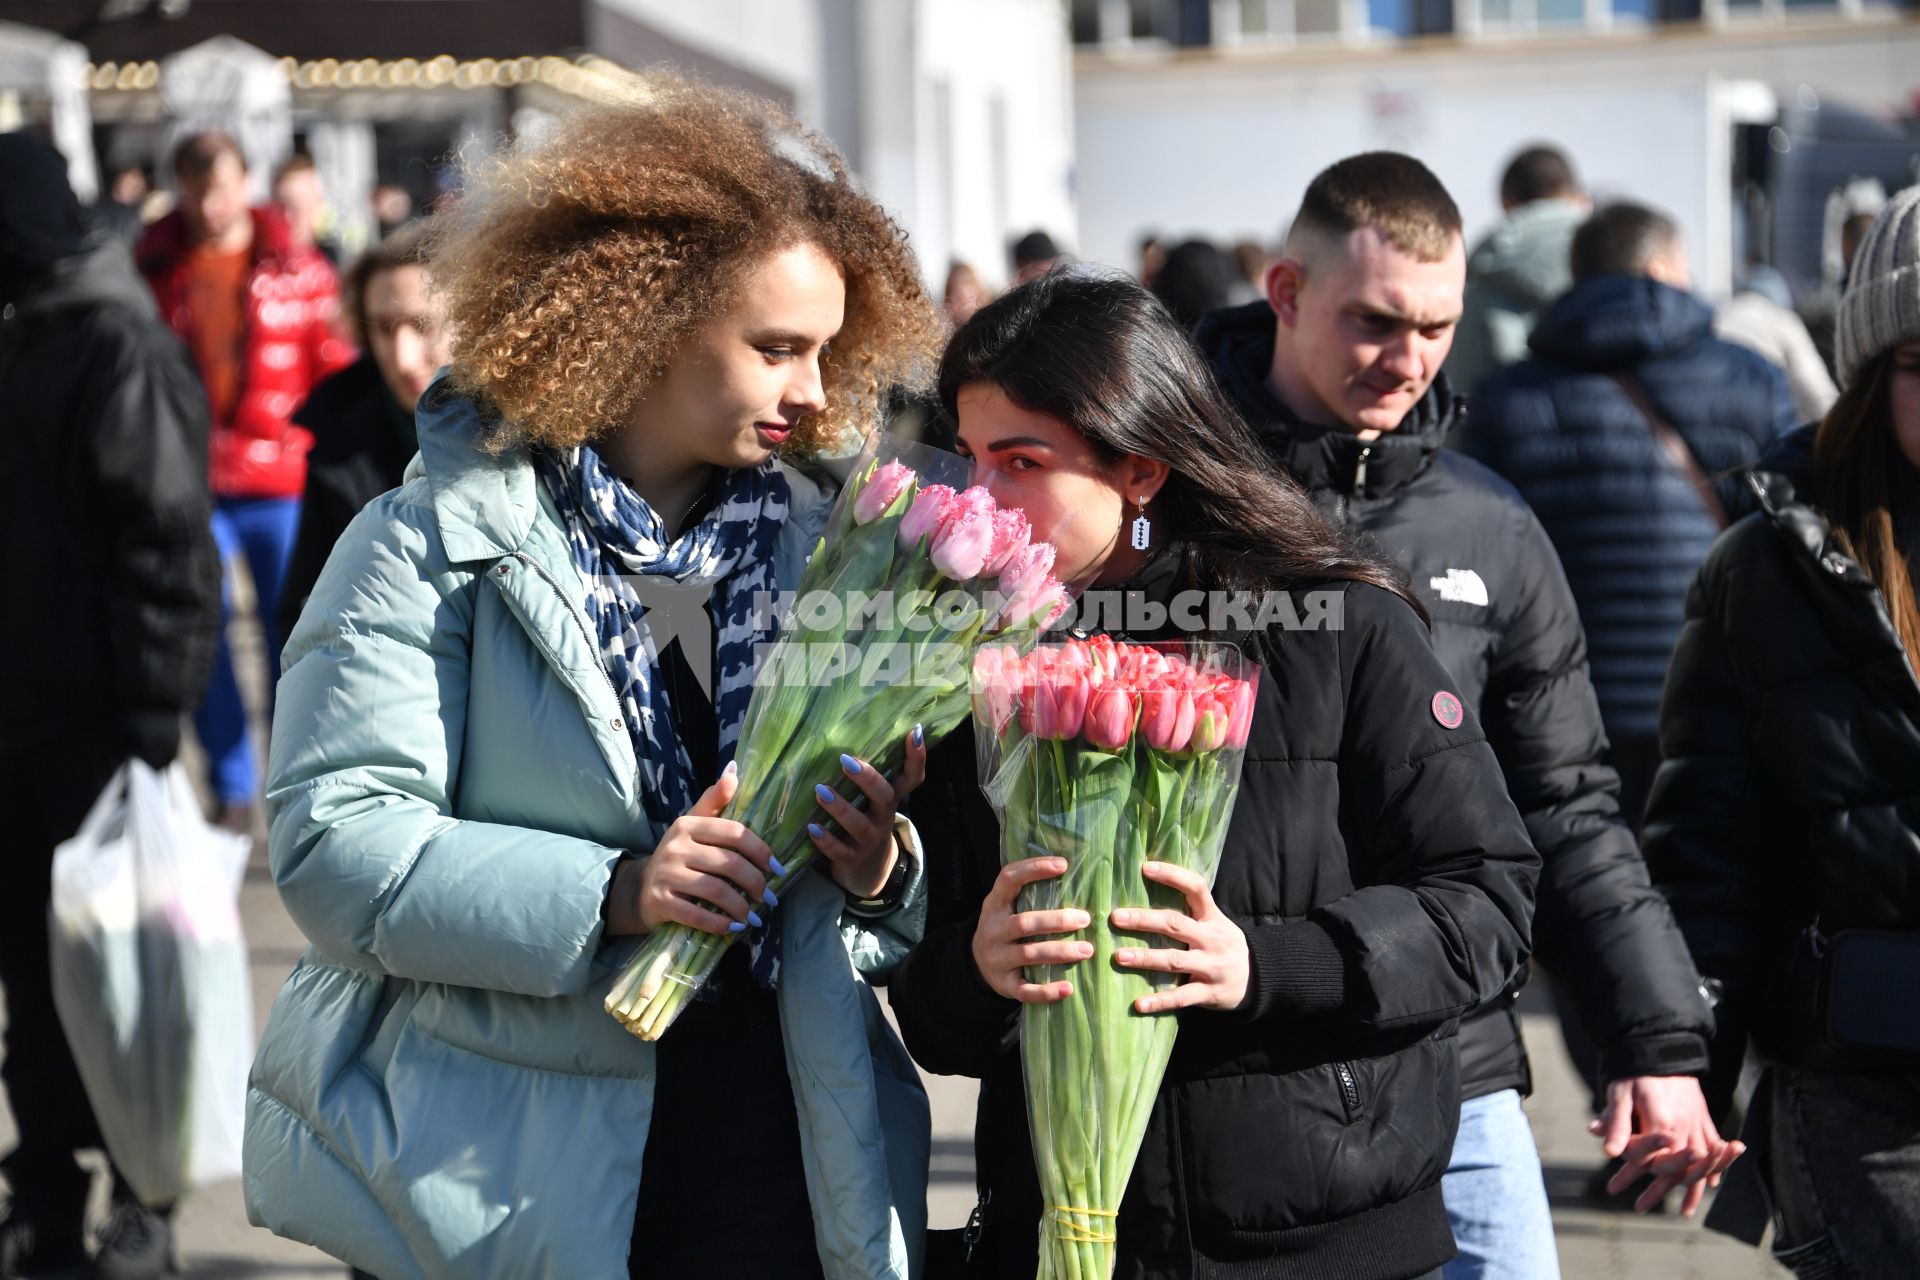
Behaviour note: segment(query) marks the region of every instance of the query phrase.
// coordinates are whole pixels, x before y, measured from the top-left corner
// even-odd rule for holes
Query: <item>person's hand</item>
[[[1094,954],[1093,944],[1083,940],[1055,939],[1034,942],[1029,939],[1078,931],[1092,923],[1089,913],[1076,907],[1018,913],[1014,908],[1020,891],[1028,884],[1065,875],[1068,861],[1059,857],[1036,857],[1010,863],[1001,869],[982,905],[971,947],[974,963],[989,987],[1004,997],[1025,1003],[1054,1003],[1070,997],[1074,987],[1066,980],[1038,984],[1027,981],[1024,968],[1029,965],[1074,964]]]
[[[1602,1138],[1605,1154],[1623,1162],[1607,1185],[1608,1194],[1619,1195],[1645,1176],[1653,1181],[1635,1201],[1636,1212],[1649,1212],[1677,1186],[1687,1187],[1681,1210],[1684,1216],[1693,1216],[1708,1187],[1717,1187],[1726,1168],[1746,1150],[1743,1143],[1722,1139],[1713,1122],[1698,1080],[1691,1076],[1642,1076],[1611,1082],[1605,1111],[1589,1125],[1589,1131]]]
[[[1236,1009],[1245,1001],[1250,978],[1249,952],[1244,932],[1217,907],[1206,881],[1195,872],[1167,863],[1145,862],[1142,868],[1145,879],[1174,889],[1186,899],[1189,911],[1129,908],[1115,910],[1109,918],[1116,929],[1160,934],[1184,945],[1185,949],[1132,947],[1115,950],[1115,964],[1143,971],[1171,973],[1184,979],[1180,985],[1138,998],[1133,1005],[1139,1013],[1160,1013],[1185,1008]]]
[[[891,779],[883,778],[871,764],[844,754],[840,757],[843,771],[869,800],[864,811],[822,783],[816,789],[816,801],[839,826],[837,832],[827,830],[823,823],[809,823],[809,837],[828,861],[832,878],[846,891],[860,898],[874,897],[886,885],[898,854],[893,828],[899,806],[926,778],[926,749],[923,730],[918,726],[908,735],[902,773]]]
[[[130,753],[156,771],[165,771],[178,754],[182,734],[180,713],[167,711],[136,711],[128,717],[127,736]]]
[[[756,906],[778,904],[767,888],[768,875],[785,874],[769,847],[741,823],[720,816],[738,788],[737,770],[733,764],[664,834],[649,857],[621,862],[608,898],[607,936],[648,933],[670,922],[712,933],[742,932],[761,923]]]

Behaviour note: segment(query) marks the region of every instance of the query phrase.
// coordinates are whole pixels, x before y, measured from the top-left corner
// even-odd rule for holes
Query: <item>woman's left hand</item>
[[[908,736],[902,773],[891,779],[883,778],[871,764],[847,755],[841,757],[843,772],[869,799],[863,810],[823,784],[817,788],[816,800],[840,828],[829,832],[822,823],[809,824],[809,836],[829,861],[832,877],[846,891],[860,897],[874,897],[886,884],[898,855],[893,828],[899,806],[926,778],[926,749],[923,731],[918,725]]]
[[[1133,1007],[1140,1013],[1161,1013],[1186,1008],[1236,1009],[1245,1001],[1250,977],[1249,953],[1244,932],[1219,909],[1204,878],[1185,868],[1158,862],[1146,862],[1142,868],[1145,879],[1172,888],[1186,898],[1189,911],[1126,908],[1113,911],[1110,918],[1115,929],[1160,934],[1185,945],[1185,949],[1130,947],[1114,951],[1116,965],[1139,970],[1172,973],[1185,979],[1180,985],[1136,999]]]

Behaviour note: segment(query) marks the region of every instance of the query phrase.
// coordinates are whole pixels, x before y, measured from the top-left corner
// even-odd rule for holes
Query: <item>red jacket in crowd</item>
[[[231,412],[223,416],[216,407],[210,433],[211,487],[217,498],[297,497],[302,493],[312,436],[290,420],[316,382],[351,362],[356,352],[338,333],[339,283],[332,266],[314,249],[295,246],[284,218],[273,208],[254,208],[251,265],[247,271],[237,391]],[[183,217],[176,212],[154,223],[139,243],[135,257],[156,298],[162,318],[192,348],[196,319],[189,304],[191,247]]]

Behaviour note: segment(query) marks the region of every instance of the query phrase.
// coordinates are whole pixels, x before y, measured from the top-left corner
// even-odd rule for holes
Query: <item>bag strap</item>
[[[1724,531],[1730,524],[1728,514],[1711,481],[1702,469],[1682,436],[1660,413],[1637,380],[1626,374],[1614,374],[1613,379],[1644,419],[1663,455],[1689,482],[1718,529]]]

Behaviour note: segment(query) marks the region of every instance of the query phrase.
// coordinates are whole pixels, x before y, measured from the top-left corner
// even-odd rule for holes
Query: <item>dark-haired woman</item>
[[[1838,319],[1840,399],[1819,424],[1791,435],[1749,478],[1763,508],[1723,534],[1689,591],[1688,616],[1668,677],[1661,714],[1662,765],[1650,799],[1644,847],[1651,872],[1670,898],[1701,973],[1719,987],[1715,1099],[1724,1106],[1750,1039],[1769,1067],[1742,1131],[1772,1206],[1775,1257],[1800,1275],[1838,1278],[1914,1275],[1920,1268],[1920,777],[1920,263],[1920,186],[1894,197],[1863,240]],[[1736,1174],[1708,1220],[1757,1241],[1765,1218],[1751,1181]],[[1735,1211],[1743,1202],[1755,1209],[1742,1233]]]
[[[1355,552],[1317,514],[1305,494],[1269,467],[1168,311],[1137,284],[1071,273],[1046,276],[987,306],[955,336],[942,362],[940,392],[980,482],[1023,508],[1059,548],[1062,575],[1094,583],[1080,610],[1136,615],[1132,639],[1178,638],[1180,619],[1210,621],[1208,592],[1292,593],[1302,628],[1230,632],[1263,668],[1244,777],[1214,886],[1169,867],[1150,874],[1184,894],[1188,908],[1127,922],[1186,944],[1133,957],[1186,975],[1144,1015],[1180,1017],[1181,1032],[1117,1221],[1120,1277],[1275,1275],[1282,1260],[1299,1274],[1384,1280],[1427,1275],[1455,1252],[1440,1188],[1459,1114],[1454,1021],[1507,983],[1526,951],[1537,857],[1507,796],[1494,756],[1428,644],[1422,615],[1387,568]],[[996,819],[977,789],[971,734],[963,730],[935,748],[912,812],[927,841],[930,917],[927,935],[895,975],[890,995],[912,1053],[928,1070],[983,1079],[976,1134],[982,1230],[972,1273],[1026,1279],[1034,1274],[1041,1209],[1014,1036],[1020,1003],[1074,999],[1071,982],[1029,984],[1023,965],[1084,959],[1085,912],[1017,913],[1020,886],[1065,872],[1061,859],[1029,859],[1001,869]],[[1145,514],[1149,547],[1136,551],[1127,532]]]

